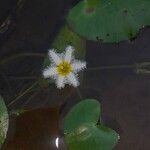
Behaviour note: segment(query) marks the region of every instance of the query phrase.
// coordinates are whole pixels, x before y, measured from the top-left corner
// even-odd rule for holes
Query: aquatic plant
[[[74,85],[72,86],[77,87],[79,84],[77,77],[77,73],[82,70],[86,67],[86,63],[78,60],[74,59],[73,52],[74,52],[74,48],[71,46],[67,46],[64,53],[59,54],[54,50],[53,49],[49,50],[49,54],[48,54],[51,61],[51,66],[48,66],[43,72],[43,76],[46,78],[53,78],[56,82],[57,88],[64,88],[65,84]]]
[[[128,0],[124,1],[118,0],[114,1],[108,0],[83,0],[70,10],[67,19],[68,24],[62,27],[58,33],[52,44],[48,54],[45,58],[44,63],[42,70],[45,78],[51,78],[55,80],[57,86],[59,89],[63,88],[66,84],[70,84],[77,88],[79,84],[77,77],[77,73],[86,67],[86,63],[81,61],[75,60],[72,54],[74,51],[75,58],[84,59],[85,55],[86,45],[86,39],[96,41],[98,40],[104,42],[117,42],[130,39],[136,36],[139,30],[143,27],[150,24],[150,18],[149,20],[150,12],[150,0]],[[100,110],[100,105],[98,101],[91,99],[87,99],[74,106],[65,118],[64,123],[64,131],[65,141],[67,145],[69,150],[110,150],[114,148],[118,141],[119,135],[113,130],[107,127],[105,127],[100,118],[101,113]],[[0,98],[0,146],[4,142],[8,128],[8,115],[7,110],[2,98]],[[107,66],[95,68],[91,69],[103,69],[132,68],[138,73],[149,73],[149,62],[147,63],[138,63],[134,65]],[[43,88],[43,83],[48,85],[48,89],[54,89],[53,84],[52,80],[46,80],[43,81],[43,77],[38,77],[39,80],[37,81],[30,87],[9,104],[12,104],[18,100],[22,96],[23,96],[38,85],[39,91]],[[0,62],[2,65],[8,61],[14,59],[14,57]],[[25,54],[23,56],[33,56],[33,54]],[[66,94],[70,94],[68,90]],[[55,51],[51,49],[53,47]],[[34,54],[37,56],[41,55]],[[18,55],[19,57],[23,55]],[[65,53],[63,52],[65,49]]]
[[[6,106],[2,97],[0,95],[0,148],[4,142],[6,138],[8,128],[9,124],[9,119],[7,110]]]
[[[110,0],[82,0],[75,6],[69,11],[69,14],[67,18],[69,25],[73,30],[75,32],[87,39],[90,40],[98,41],[99,40],[103,42],[117,42],[130,39],[136,36],[140,29],[148,25],[150,25],[150,1],[148,0],[124,0],[126,1],[118,0],[114,0],[116,1]]]
[[[80,102],[73,107],[66,116],[64,122],[64,128],[65,140],[69,150],[109,150],[113,149],[117,142],[120,137],[119,136],[115,131],[107,127],[105,127],[101,120],[100,115],[101,115],[100,104],[97,100],[93,99],[85,99]]]

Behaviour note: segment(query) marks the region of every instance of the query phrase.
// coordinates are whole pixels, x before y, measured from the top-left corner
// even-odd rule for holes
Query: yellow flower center
[[[72,73],[72,68],[71,64],[65,61],[61,63],[57,66],[57,71],[60,76],[67,76],[71,71]]]

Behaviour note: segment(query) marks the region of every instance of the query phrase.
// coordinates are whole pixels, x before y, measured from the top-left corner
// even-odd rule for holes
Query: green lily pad
[[[94,5],[90,4],[90,0],[85,0],[80,2],[72,9],[71,9],[67,18],[68,22],[70,26],[75,32],[89,40],[93,40],[95,41],[100,40],[104,42],[117,42],[130,39],[136,36],[139,31],[143,26],[150,25],[150,0],[97,0],[97,3]],[[89,5],[91,5],[91,9],[90,7]]]
[[[100,117],[100,105],[98,101],[92,99],[88,99],[88,100],[81,101],[81,102],[74,106],[70,112],[69,112],[65,118],[64,123],[64,127],[65,141],[69,150],[112,150],[116,144],[118,140],[119,137],[117,133],[113,130],[104,126],[100,123],[99,125],[98,122],[98,121]]]
[[[3,98],[0,96],[0,148],[4,142],[6,138],[7,133],[9,124],[9,119],[7,109],[4,102]]]

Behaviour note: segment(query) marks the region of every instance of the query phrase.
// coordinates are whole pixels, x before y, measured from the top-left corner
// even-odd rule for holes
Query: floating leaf
[[[76,130],[81,126],[84,124],[86,124],[95,125],[95,121],[96,123],[99,119],[100,111],[100,105],[98,101],[94,100],[87,100],[85,101],[81,101],[83,102],[79,103],[75,106],[74,107],[65,118],[65,127],[64,131],[66,135],[67,134],[74,131],[75,130]],[[82,117],[79,117],[80,114],[82,114]]]
[[[0,147],[1,147],[6,137],[9,123],[9,119],[7,109],[4,102],[3,98],[0,96]]]
[[[116,144],[118,140],[118,135],[115,131],[100,124],[99,126],[98,123],[98,122],[100,114],[100,106],[99,102],[95,100],[89,99],[90,100],[86,100],[82,101],[73,107],[72,109],[65,118],[64,122],[64,126],[65,140],[69,150],[111,150]]]
[[[97,3],[94,8],[92,4],[89,3],[93,0],[85,0],[80,2],[70,11],[70,12],[68,16],[68,22],[72,29],[80,35],[90,40],[100,40],[104,42],[118,42],[123,40],[127,40],[132,38],[135,37],[138,32],[143,26],[150,25],[150,0],[97,0]],[[89,4],[90,5],[92,5],[90,10]]]

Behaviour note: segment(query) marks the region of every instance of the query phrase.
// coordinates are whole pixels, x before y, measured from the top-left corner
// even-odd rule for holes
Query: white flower
[[[48,54],[50,59],[52,63],[51,66],[47,67],[43,72],[43,76],[46,78],[53,78],[56,82],[57,88],[62,89],[60,88],[64,88],[65,84],[68,84],[73,86],[76,87],[80,84],[79,83],[77,76],[77,73],[85,68],[86,68],[86,62],[81,61],[74,59],[73,55],[74,49],[72,46],[67,46],[65,50],[65,53],[58,54],[54,49],[49,50],[49,52]]]

